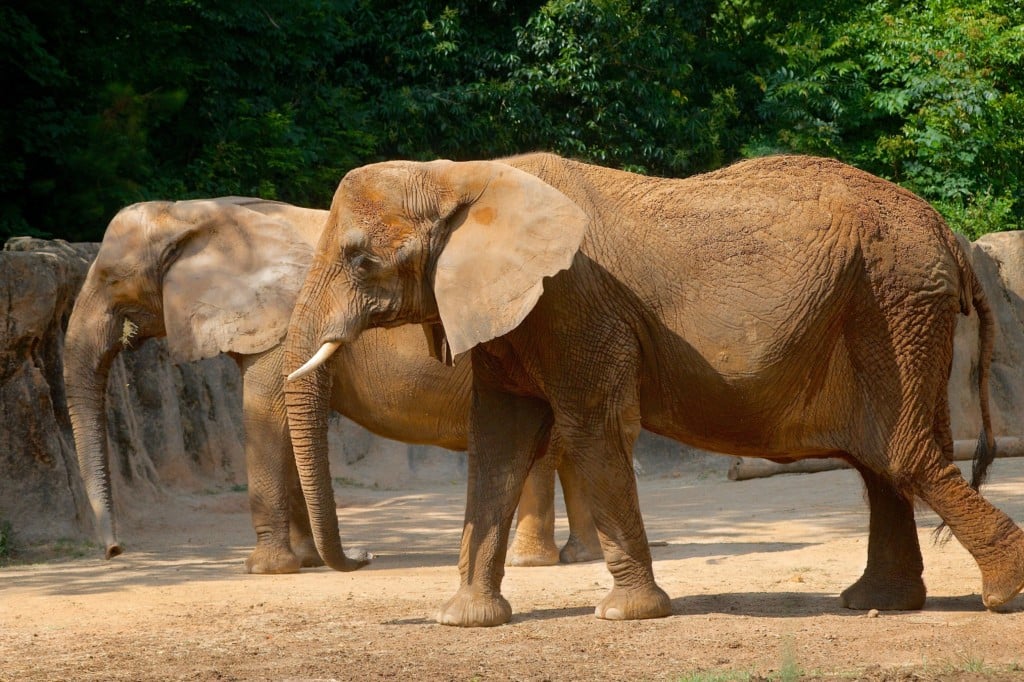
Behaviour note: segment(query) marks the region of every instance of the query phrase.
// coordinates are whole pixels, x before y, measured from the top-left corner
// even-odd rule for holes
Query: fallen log
[[[747,457],[736,457],[730,467],[728,473],[729,480],[737,481],[768,477],[778,474],[795,473],[812,473],[840,469],[851,468],[846,462],[837,458],[807,459],[800,460],[790,463],[777,463],[767,459]],[[1024,437],[997,437],[997,458],[1024,456]],[[973,458],[977,442],[973,440],[956,440],[954,444],[954,461],[969,461]]]

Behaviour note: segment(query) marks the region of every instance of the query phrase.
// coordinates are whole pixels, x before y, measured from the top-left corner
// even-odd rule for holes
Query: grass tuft
[[[791,636],[783,639],[780,654],[780,666],[777,679],[781,682],[794,682],[803,676],[803,672],[797,660],[794,641]]]
[[[963,652],[958,655],[958,665],[955,666],[955,669],[963,672],[974,673],[984,673],[988,672],[988,667],[983,656]]]
[[[749,682],[752,676],[747,672],[725,671],[720,672],[712,671],[702,671],[698,672],[688,673],[676,679],[676,682]]]
[[[14,554],[14,542],[12,525],[9,521],[3,520],[0,524],[0,563],[5,563],[11,560]]]

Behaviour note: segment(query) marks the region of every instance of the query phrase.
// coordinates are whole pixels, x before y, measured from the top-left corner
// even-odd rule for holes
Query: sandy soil
[[[696,680],[832,678],[884,680],[923,679],[1024,679],[1024,596],[1003,613],[986,612],[979,599],[980,579],[975,563],[957,542],[934,547],[928,533],[937,521],[929,511],[918,514],[930,597],[925,611],[871,615],[840,609],[836,595],[859,576],[865,560],[867,516],[858,477],[848,470],[741,482],[726,481],[719,471],[641,479],[641,498],[650,539],[664,545],[653,547],[657,580],[673,599],[673,616],[652,621],[618,623],[595,620],[592,609],[612,584],[603,563],[507,570],[503,590],[515,609],[512,624],[492,629],[463,630],[435,625],[432,611],[456,589],[463,492],[461,484],[408,490],[338,489],[349,504],[339,511],[347,545],[371,548],[379,557],[370,567],[349,575],[322,569],[275,577],[245,575],[241,566],[253,540],[243,492],[225,492],[175,497],[123,520],[121,536],[129,552],[109,562],[93,557],[0,568],[0,679],[367,680]],[[1019,522],[1024,520],[1024,460],[998,460],[986,495]]]

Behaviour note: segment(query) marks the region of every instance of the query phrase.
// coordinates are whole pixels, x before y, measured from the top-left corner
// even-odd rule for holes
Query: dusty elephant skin
[[[166,336],[173,360],[180,362],[230,353],[242,372],[246,464],[251,513],[258,541],[245,566],[253,573],[285,573],[323,564],[311,537],[307,512],[295,472],[282,397],[281,340],[327,213],[258,199],[232,197],[208,200],[142,203],[124,209],[111,222],[69,319],[65,354],[65,384],[80,469],[107,559],[123,552],[115,531],[108,458],[105,392],[111,363],[118,352],[152,337]],[[422,332],[412,327],[371,333],[339,355],[332,367],[334,386],[330,407],[378,434],[407,442],[431,444],[465,450],[469,391],[469,362],[448,369],[427,357]],[[553,537],[553,469],[536,484],[550,494],[527,496],[523,514],[523,557],[559,558]],[[359,560],[345,566],[356,569]]]
[[[868,557],[864,574],[840,596],[853,609],[918,609],[924,604],[923,564],[914,521],[915,497],[932,507],[974,557],[982,572],[984,603],[991,608],[1007,602],[1024,587],[1024,533],[969,486],[953,463],[947,390],[956,320],[973,309],[979,313],[980,390],[986,446],[993,444],[986,399],[993,324],[983,291],[951,232],[931,206],[903,189],[838,162],[806,157],[770,157],[684,180],[651,179],[540,153],[497,161],[375,164],[351,171],[342,181],[291,322],[286,347],[286,399],[299,472],[318,536],[318,520],[333,507],[323,445],[324,393],[315,365],[371,328],[421,322],[429,328],[440,359],[470,351],[473,373],[467,506],[460,560],[461,588],[439,613],[439,622],[469,627],[507,623],[512,610],[500,590],[509,525],[532,458],[550,445],[577,465],[615,584],[595,613],[610,620],[667,616],[670,600],[656,584],[630,464],[632,446],[640,427],[720,453],[773,458],[844,457],[859,471],[866,487],[870,511]]]

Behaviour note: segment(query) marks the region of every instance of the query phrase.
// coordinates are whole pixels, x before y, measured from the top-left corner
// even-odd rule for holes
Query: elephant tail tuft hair
[[[977,370],[978,389],[982,426],[972,463],[971,487],[978,490],[985,481],[989,467],[996,456],[996,443],[991,421],[989,386],[994,345],[995,323],[993,313],[981,284],[961,244],[954,239],[951,249],[960,271],[961,290],[960,295],[960,307],[963,315],[969,315],[973,311],[978,315],[978,344],[979,350]]]

